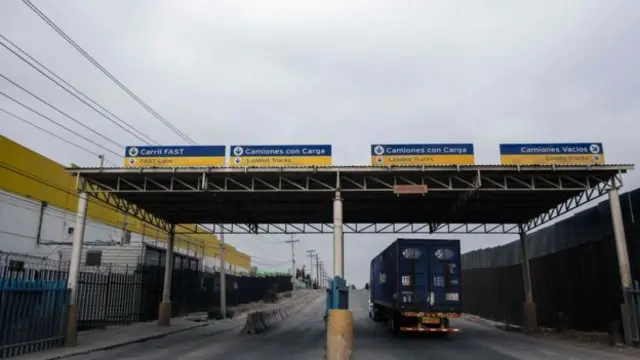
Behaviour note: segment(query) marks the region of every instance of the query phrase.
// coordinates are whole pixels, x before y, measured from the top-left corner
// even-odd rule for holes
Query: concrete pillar
[[[78,280],[79,276],[82,250],[88,205],[88,192],[80,192],[78,196],[78,204],[75,228],[73,234],[72,250],[69,269],[68,286],[70,293],[67,332],[65,340],[65,345],[70,346],[76,345],[77,341],[77,314]]]
[[[520,242],[521,258],[523,274],[525,301],[523,305],[523,328],[526,333],[530,333],[536,331],[538,326],[536,308],[533,298],[532,285],[531,280],[529,259],[526,246],[526,234],[521,227],[520,238]]]
[[[169,326],[171,317],[171,293],[172,277],[174,262],[174,255],[175,225],[172,225],[168,237],[166,248],[166,253],[164,275],[163,294],[161,303],[159,304],[158,325],[163,326]]]
[[[354,321],[352,312],[350,310],[342,309],[332,309],[328,311],[328,315],[326,329],[326,351],[325,358],[328,360],[347,360],[353,358],[354,326]]]
[[[630,262],[628,253],[624,226],[617,185],[613,188],[609,190],[609,201],[613,227],[615,244],[618,262],[619,271],[623,294],[623,304],[621,304],[621,316],[625,343],[631,344],[631,331],[630,316],[631,310],[627,301],[627,297],[624,290],[630,288],[632,280],[631,275]]]
[[[343,225],[343,201],[340,193],[338,190],[335,195],[333,206],[333,222],[334,230],[333,228],[334,242],[334,276],[338,276],[344,278],[344,248]]]

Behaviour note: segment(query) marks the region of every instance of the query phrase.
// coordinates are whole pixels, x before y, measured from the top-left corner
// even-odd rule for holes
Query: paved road
[[[370,360],[452,359],[461,360],[471,359],[510,360],[594,360],[598,359],[613,360],[638,359],[637,354],[633,356],[575,346],[565,342],[535,339],[518,334],[508,333],[466,320],[457,320],[454,325],[462,328],[463,332],[444,338],[424,335],[393,337],[388,333],[385,324],[370,322],[367,312],[367,294],[362,291],[352,292],[350,300],[356,323],[355,359]],[[103,360],[111,359],[134,360],[176,360],[299,360],[324,359],[324,322],[322,318],[324,307],[324,298],[318,298],[300,313],[285,320],[269,332],[254,336],[241,336],[237,334],[243,324],[238,322],[227,325],[223,328],[213,326],[201,328],[160,339],[82,356],[74,359]]]
[[[620,354],[612,350],[607,352],[579,346],[566,342],[536,339],[519,334],[509,333],[464,319],[452,320],[452,326],[461,328],[462,332],[449,335],[445,338],[423,334],[404,334],[396,338],[388,333],[386,324],[373,322],[368,319],[367,293],[358,292],[350,297],[357,327],[356,334],[355,359],[398,360],[428,359],[485,360],[617,360],[638,359],[637,354],[633,356]]]
[[[158,339],[104,351],[68,358],[75,360],[177,360],[251,360],[322,359],[324,352],[324,297],[318,297],[301,312],[282,321],[278,326],[263,334],[250,336],[237,335],[244,325],[244,321],[236,321],[223,326],[215,325],[199,328]]]

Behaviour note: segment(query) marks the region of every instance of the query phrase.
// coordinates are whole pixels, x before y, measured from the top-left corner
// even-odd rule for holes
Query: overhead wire
[[[50,108],[63,115],[84,128],[106,140],[112,144],[120,148],[124,148],[124,146],[118,143],[106,136],[100,132],[85,124],[80,121],[74,117],[56,107],[52,105],[48,102],[40,97],[1,73],[0,72],[0,77],[4,79],[10,83],[38,100],[46,105]]]
[[[38,125],[15,114],[5,109],[0,108],[0,112],[2,112],[17,120],[21,121],[33,127],[54,137],[73,146],[98,157],[101,155],[81,145],[75,143],[46,129],[41,127]],[[106,158],[105,161],[112,165],[117,166],[111,162]]]
[[[258,257],[252,256],[251,259],[253,263],[259,264],[265,266],[280,266],[288,264],[292,263],[291,262],[290,260],[280,261],[279,262],[275,261],[270,261],[262,260]]]
[[[16,203],[9,201],[4,202],[4,204],[25,210],[34,213],[39,213],[41,205],[36,203],[32,203],[33,199],[29,201],[21,197],[8,193],[0,192],[0,196],[8,198],[14,200],[22,202],[27,202],[30,206],[25,205]],[[62,210],[55,208],[48,208],[62,214],[56,214],[48,213],[47,216],[61,220],[66,221],[72,218],[75,222],[75,217],[69,214]],[[84,226],[90,227],[101,230],[108,231],[112,231],[119,225],[115,224],[111,224],[112,228],[107,227],[108,224],[104,225],[99,223],[87,222]]]
[[[82,55],[98,69],[124,91],[134,100],[157,119],[184,140],[190,144],[195,144],[195,142],[171,123],[163,117],[155,110],[140,98],[121,82],[80,46],[29,0],[22,0],[25,5],[26,5],[37,15]]]
[[[18,168],[4,161],[0,160],[0,167],[12,172],[23,177],[39,183],[72,196],[77,196],[77,193],[61,187],[46,180],[37,175],[23,169]],[[89,203],[105,209],[122,213],[128,213],[123,211],[117,207],[102,200],[97,198],[90,198]],[[199,243],[201,239],[197,239],[185,234],[180,234],[181,237],[188,238],[186,242],[195,243]],[[190,229],[180,225],[175,226],[186,230]]]
[[[121,159],[123,159],[122,155],[108,148],[93,140],[88,138],[72,129],[46,116],[7,94],[1,91],[0,90],[0,95],[1,95],[11,100],[32,112],[49,121],[62,128],[91,143],[97,146]]]
[[[45,180],[40,177],[25,170],[17,168],[5,162],[0,161],[0,167],[32,180],[70,195],[77,195],[76,193],[60,187]],[[251,255],[251,261],[263,266],[274,267],[285,265],[290,263],[290,260],[283,260],[281,261],[273,260]],[[90,203],[106,209],[113,210],[120,212],[121,210],[110,204],[106,203],[99,199],[89,199]],[[187,242],[191,242],[190,236],[181,235],[186,237]],[[183,228],[188,230],[185,226]],[[179,224],[178,227],[182,227]]]
[[[89,107],[104,118],[144,143],[148,145],[158,145],[158,142],[108,110],[84,93],[58,75],[29,54],[2,34],[0,34],[0,45],[52,82]],[[49,75],[34,65],[33,63],[37,64],[49,73]],[[17,49],[21,54],[10,48],[5,42]],[[103,111],[118,120],[117,122],[102,112]],[[68,89],[65,85],[77,92],[75,93]],[[82,95],[86,100],[77,95]],[[96,107],[100,108],[99,111]],[[129,129],[125,128],[126,125]],[[91,105],[88,101],[92,103]]]

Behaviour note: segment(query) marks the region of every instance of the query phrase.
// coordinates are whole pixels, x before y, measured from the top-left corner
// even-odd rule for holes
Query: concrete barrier
[[[342,309],[332,309],[328,311],[326,342],[326,360],[347,360],[352,358],[354,332],[353,325],[353,315],[350,310]]]
[[[240,333],[250,335],[262,333],[280,321],[302,310],[307,305],[317,297],[321,293],[313,291],[298,298],[288,300],[286,303],[269,308],[253,311],[247,314],[245,324]]]
[[[240,332],[242,334],[255,334],[263,332],[266,328],[262,317],[262,313],[258,311],[246,314],[246,319],[245,324],[243,328]]]

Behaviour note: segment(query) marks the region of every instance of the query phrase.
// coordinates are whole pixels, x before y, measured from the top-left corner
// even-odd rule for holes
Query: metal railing
[[[132,266],[119,266],[108,264],[99,266],[82,266],[78,281],[78,321],[77,325],[78,331],[93,329],[102,329],[115,326],[125,326],[140,321],[141,293],[143,279],[137,268]]]
[[[629,317],[628,322],[628,329],[630,330],[630,334],[625,337],[631,340],[631,342],[637,346],[640,346],[640,283],[637,281],[633,281],[631,287],[625,290],[625,295],[626,297],[625,302],[627,305],[628,313]]]
[[[66,283],[66,279],[60,275],[59,268],[64,268],[65,264],[33,256],[0,252],[0,358],[4,358],[57,347],[62,343],[65,334],[69,294]]]
[[[61,346],[66,332],[69,298],[69,292],[67,288],[68,263],[28,255],[0,252],[0,359]],[[164,267],[139,265],[133,266],[104,264],[97,266],[81,266],[78,280],[77,325],[79,331],[127,325],[139,321],[157,320],[158,305],[162,296]],[[172,316],[180,316],[193,312],[208,311],[219,306],[220,286],[218,273],[201,272],[196,265],[195,269],[185,268],[175,269],[172,278]],[[268,290],[287,291],[291,290],[290,276],[272,276],[266,277],[236,276],[227,274],[227,304],[231,306],[262,300]]]
[[[65,334],[69,293],[64,282],[40,280],[20,280],[4,278],[0,280],[0,358],[4,358],[57,347],[62,343]]]

